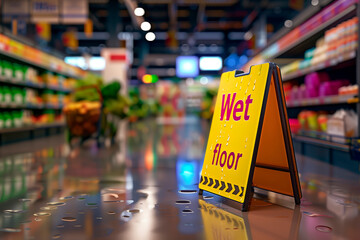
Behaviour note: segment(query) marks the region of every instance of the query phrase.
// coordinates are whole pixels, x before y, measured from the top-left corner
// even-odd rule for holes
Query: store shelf
[[[28,126],[13,128],[8,128],[0,129],[0,134],[11,133],[22,132],[27,131],[31,131],[39,129],[54,128],[60,127],[64,127],[65,125],[65,123],[52,123],[48,124],[38,125],[32,126]]]
[[[348,19],[357,15],[356,9],[357,7],[357,0],[341,0],[339,1],[335,1],[330,4],[319,12],[309,18],[307,16],[305,21],[296,27],[287,32],[279,39],[269,45],[251,59],[243,68],[246,72],[251,66],[267,61],[275,61],[275,59],[280,57],[291,58],[298,58],[302,56],[305,50],[309,49],[315,46],[315,42],[321,37],[323,37],[326,30]]]
[[[0,109],[22,109],[37,110],[35,109],[42,110],[52,109],[55,110],[61,110],[63,107],[63,105],[55,106],[50,104],[42,105],[24,104],[0,104]]]
[[[327,105],[334,104],[343,104],[345,103],[350,104],[354,104],[359,102],[359,100],[357,96],[357,94],[346,94],[348,95],[343,95],[329,96],[316,98],[306,99],[298,101],[287,101],[286,104],[288,108],[298,107],[313,106]]]
[[[46,86],[45,88],[49,90],[51,90],[59,92],[67,93],[71,93],[71,90],[70,89],[66,89],[61,87],[51,86]]]
[[[48,67],[45,65],[38,63],[34,62],[24,58],[17,55],[0,49],[0,55],[1,55],[14,59],[23,64],[30,66],[46,71],[48,71],[63,75],[67,77],[78,79],[80,77],[73,74],[56,69],[52,67]]]
[[[39,84],[33,83],[29,81],[23,81],[13,80],[9,80],[2,78],[1,80],[0,78],[0,83],[4,83],[9,84],[16,86],[26,87],[30,88],[39,89],[43,89],[45,88],[45,84]]]
[[[18,86],[30,88],[37,89],[46,89],[55,91],[60,92],[66,93],[70,93],[71,91],[72,90],[60,87],[52,86],[48,86],[45,84],[40,84],[34,83],[30,81],[21,81],[10,79],[6,79],[2,78],[1,80],[0,78],[0,83],[10,84],[14,86]]]
[[[356,58],[356,54],[355,50],[350,52],[346,53],[336,58],[327,60],[327,61],[318,64],[307,68],[305,69],[298,70],[294,72],[288,74],[284,74],[282,77],[282,81],[287,81],[295,79],[306,75],[310,73],[322,70],[335,66],[339,64],[350,60],[354,60]]]
[[[351,16],[355,15],[356,11],[356,6],[355,4],[350,6],[327,21],[321,24],[312,30],[307,33],[306,33],[296,40],[277,52],[273,54],[270,58],[273,59],[278,57],[282,55],[290,50],[295,48],[297,47],[311,38],[316,34],[324,31],[333,24],[346,19],[350,16]]]
[[[335,149],[343,151],[348,152],[350,151],[350,147],[349,144],[343,143],[338,143],[327,140],[310,137],[306,136],[298,135],[293,135],[293,140],[312,144],[317,145],[322,147]]]

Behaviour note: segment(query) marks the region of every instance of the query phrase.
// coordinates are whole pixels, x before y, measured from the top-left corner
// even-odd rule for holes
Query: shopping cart
[[[95,85],[84,86],[86,87],[77,88],[72,94],[76,92],[81,91],[88,89],[95,89],[99,97],[99,101],[95,102],[85,101],[74,102],[70,103],[64,107],[64,113],[66,118],[67,132],[67,141],[71,148],[72,146],[72,140],[75,138],[80,138],[80,145],[82,145],[86,140],[91,139],[95,139],[98,147],[102,146],[101,145],[100,140],[102,133],[102,119],[104,119],[103,104],[103,99],[102,94],[99,88]]]

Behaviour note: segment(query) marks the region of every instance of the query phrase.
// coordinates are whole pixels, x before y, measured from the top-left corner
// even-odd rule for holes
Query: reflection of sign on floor
[[[296,207],[295,209],[291,209],[267,203],[256,198],[255,204],[251,208],[258,211],[250,211],[241,217],[219,208],[203,200],[199,199],[199,204],[203,221],[206,239],[286,239],[297,239],[299,235],[299,230],[301,219],[300,207]]]
[[[199,203],[203,220],[204,227],[206,236],[206,239],[212,239],[216,240],[221,239],[248,239],[248,235],[246,227],[244,220],[240,217],[227,212],[221,209],[214,207],[214,205],[207,203],[203,200],[199,200]]]
[[[279,68],[274,64],[265,63],[251,68],[248,74],[239,74],[235,71],[227,72],[222,75],[217,98],[202,171],[199,188],[242,203],[244,211],[248,210],[252,194],[251,187],[257,187],[295,197],[295,203],[300,203],[301,194],[295,159],[287,116]]]

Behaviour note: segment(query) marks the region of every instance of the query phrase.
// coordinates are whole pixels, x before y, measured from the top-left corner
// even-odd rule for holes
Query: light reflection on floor
[[[133,124],[122,123],[119,133],[119,143],[115,146],[98,150],[91,141],[81,148],[69,149],[64,143],[62,136],[38,140],[27,146],[19,144],[9,145],[0,150],[2,158],[0,162],[0,239],[207,239],[357,239],[359,235],[360,176],[346,170],[334,167],[326,163],[301,156],[297,156],[302,189],[304,197],[301,206],[294,206],[292,202],[273,194],[266,196],[258,195],[252,202],[250,211],[246,213],[240,212],[237,205],[209,193],[199,196],[196,192],[179,190],[196,190],[203,159],[209,124],[190,118],[186,122],[168,125],[158,124],[154,121],[146,121]]]

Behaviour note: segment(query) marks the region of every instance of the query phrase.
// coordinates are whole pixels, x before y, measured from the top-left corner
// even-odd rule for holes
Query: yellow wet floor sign
[[[287,115],[279,68],[275,64],[266,63],[250,67],[250,72],[246,74],[235,71],[223,73],[221,79],[218,93],[215,108],[199,185],[199,190],[204,190],[243,203],[242,211],[247,211],[251,200],[252,192],[252,186],[294,197],[296,203],[300,204],[301,192]]]

